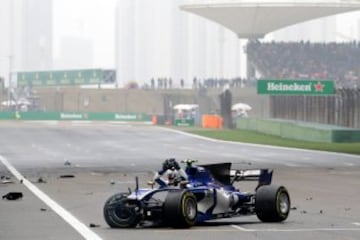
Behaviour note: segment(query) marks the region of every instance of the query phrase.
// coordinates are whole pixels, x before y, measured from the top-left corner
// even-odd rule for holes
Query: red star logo
[[[324,88],[324,84],[322,84],[319,82],[316,83],[318,84],[314,84],[315,88],[315,91],[318,92],[323,92]]]

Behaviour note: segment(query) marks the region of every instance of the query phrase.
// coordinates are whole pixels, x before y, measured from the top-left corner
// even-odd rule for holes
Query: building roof
[[[326,1],[311,1],[307,0],[297,1],[287,1],[265,0],[261,1],[247,0],[213,0],[211,1],[188,4],[180,6],[182,10],[190,12],[218,23],[229,29],[237,34],[239,38],[262,38],[267,34],[276,30],[299,23],[314,19],[352,11],[360,10],[360,1],[330,0]]]

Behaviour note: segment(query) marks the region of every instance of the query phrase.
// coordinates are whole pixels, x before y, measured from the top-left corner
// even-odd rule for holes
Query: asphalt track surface
[[[109,123],[45,122],[0,122],[0,174],[3,178],[0,183],[0,196],[13,191],[23,192],[23,199],[12,201],[0,198],[0,239],[12,240],[31,239],[95,239],[175,239],[271,239],[331,239],[360,239],[360,156],[352,155],[271,147],[211,140],[160,127]],[[133,229],[110,229],[106,224],[102,215],[103,204],[112,194],[134,188],[134,177],[139,176],[141,187],[151,178],[154,170],[160,167],[162,161],[170,156],[179,160],[189,158],[198,159],[200,163],[233,162],[233,168],[247,168],[268,167],[274,169],[273,183],[286,186],[290,193],[293,208],[287,221],[280,223],[262,223],[254,216],[250,216],[212,221],[186,230],[173,229],[165,227],[149,227]],[[253,184],[239,184],[239,189],[253,191]],[[11,183],[3,182],[7,176]]]

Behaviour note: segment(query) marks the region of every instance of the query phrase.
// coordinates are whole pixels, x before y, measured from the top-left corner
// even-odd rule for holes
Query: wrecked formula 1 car
[[[180,228],[187,228],[199,223],[214,219],[234,217],[244,215],[256,214],[259,220],[266,222],[280,222],[286,220],[289,214],[290,208],[290,198],[287,189],[283,186],[271,185],[272,177],[272,170],[268,169],[242,170],[235,170],[231,169],[231,163],[224,163],[200,165],[195,165],[196,160],[186,160],[181,162],[186,164],[185,172],[188,176],[187,180],[181,182],[175,186],[161,186],[157,188],[139,188],[138,179],[136,177],[136,188],[133,192],[119,193],[112,196],[106,201],[103,211],[105,220],[110,227],[115,228],[129,228],[146,224],[147,222],[166,225],[171,227]],[[256,188],[253,193],[243,192],[235,188],[234,183],[241,181],[253,181],[251,180],[259,181]]]

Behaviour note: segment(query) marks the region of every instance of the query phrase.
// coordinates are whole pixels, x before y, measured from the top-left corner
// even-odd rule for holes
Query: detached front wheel
[[[111,196],[106,202],[103,211],[105,220],[108,225],[112,228],[125,228],[136,227],[140,220],[139,208],[140,207],[134,204],[130,204],[127,198],[128,193],[121,193]]]
[[[165,200],[163,208],[164,216],[164,222],[168,225],[172,227],[179,228],[188,228],[194,225],[196,221],[197,213],[197,203],[196,198],[193,193],[186,190],[181,190],[179,191],[169,191]]]
[[[257,216],[261,221],[266,222],[280,222],[286,220],[289,214],[290,210],[290,197],[288,192],[286,188],[282,186],[268,185],[264,185],[259,188],[256,193],[255,206],[255,211]]]

